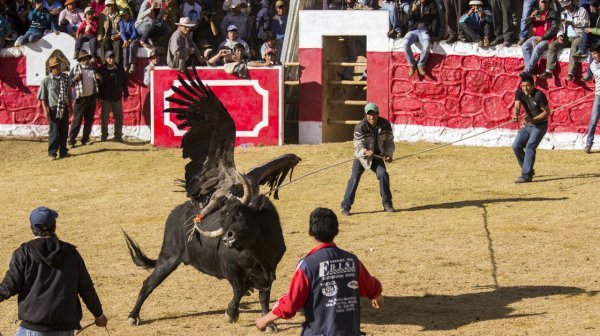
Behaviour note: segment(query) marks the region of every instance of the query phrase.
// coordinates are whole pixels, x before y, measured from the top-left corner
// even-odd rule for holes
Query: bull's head
[[[240,250],[249,248],[256,243],[257,236],[260,234],[260,228],[253,210],[236,199],[230,199],[224,206],[221,211],[222,217],[221,226],[223,230],[223,235],[221,239],[226,246]]]

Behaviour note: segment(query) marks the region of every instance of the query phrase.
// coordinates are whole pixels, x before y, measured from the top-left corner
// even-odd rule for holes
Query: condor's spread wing
[[[270,188],[269,195],[274,191],[274,198],[278,200],[278,187],[282,184],[288,173],[290,173],[290,180],[294,168],[301,160],[299,157],[293,154],[286,154],[259,166],[255,167],[246,174],[246,176],[251,182],[252,189],[255,195],[258,194],[257,190],[260,185],[266,185]]]
[[[194,67],[193,71],[185,70],[185,80],[180,72],[178,76],[181,86],[171,86],[174,94],[166,99],[179,107],[171,107],[164,110],[165,113],[175,113],[177,119],[182,121],[178,129],[190,128],[184,135],[181,144],[183,151],[183,157],[192,159],[185,167],[185,187],[187,194],[193,201],[205,205],[213,197],[229,194],[239,175],[235,170],[235,164],[233,156],[236,129],[234,122],[230,115],[213,91],[202,83]]]

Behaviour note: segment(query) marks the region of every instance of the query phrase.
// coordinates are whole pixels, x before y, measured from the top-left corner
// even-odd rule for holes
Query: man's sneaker
[[[426,75],[426,71],[424,66],[420,65],[418,67],[418,71],[421,76],[422,76]]]
[[[543,79],[547,79],[552,78],[552,73],[549,71],[545,71],[542,73],[537,75],[537,77]]]
[[[344,216],[350,216],[350,210],[346,209],[341,209],[341,214]]]
[[[416,68],[415,66],[410,66],[408,74],[409,77],[411,77],[415,74]]]
[[[48,154],[48,160],[52,161],[57,160],[57,159],[56,155]]]
[[[590,154],[591,152],[591,146],[586,146],[583,148],[583,152],[587,154]]]
[[[69,147],[71,148],[75,148],[76,146],[76,142],[69,142]]]
[[[67,153],[60,154],[59,157],[61,159],[73,156],[71,154],[67,152]]]
[[[530,178],[528,178],[524,176],[520,176],[513,182],[518,184],[523,183],[528,183],[532,181],[532,179]]]
[[[587,58],[588,54],[586,53],[581,53],[577,52],[572,56],[575,58],[579,58],[584,59],[582,58]]]
[[[114,142],[123,143],[123,139],[120,137],[117,137],[113,138],[113,140]]]
[[[384,205],[384,210],[387,212],[395,212],[395,210],[393,206],[391,205],[386,205],[385,207]]]

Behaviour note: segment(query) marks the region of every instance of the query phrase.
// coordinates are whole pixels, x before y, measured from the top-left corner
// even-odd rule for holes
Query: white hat
[[[236,26],[232,24],[227,27],[227,32],[234,30],[238,31],[237,30],[237,26]]]
[[[185,17],[181,17],[178,23],[175,23],[175,25],[189,27],[193,27],[196,25],[189,19],[191,18]]]
[[[110,4],[114,5],[115,4],[115,0],[105,0],[105,5],[110,5]]]
[[[231,0],[231,6],[230,6],[232,9],[242,4],[244,2],[241,0]]]
[[[570,5],[572,1],[570,0],[559,0],[559,4],[562,6],[566,6]]]
[[[479,0],[472,0],[469,2],[469,6],[483,6],[483,1]]]

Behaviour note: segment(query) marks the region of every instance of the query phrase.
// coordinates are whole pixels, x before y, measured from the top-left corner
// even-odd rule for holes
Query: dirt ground
[[[340,217],[341,230],[336,243],[358,255],[373,275],[384,283],[385,307],[377,311],[362,300],[362,329],[370,335],[600,335],[599,255],[600,211],[600,155],[586,155],[579,151],[538,151],[535,183],[517,185],[512,182],[520,173],[511,148],[481,148],[452,146],[388,164],[396,213],[383,213],[375,174],[364,174],[351,217]],[[79,246],[108,316],[110,335],[261,335],[252,324],[260,313],[257,295],[245,297],[239,323],[227,324],[223,314],[232,293],[227,282],[208,277],[189,267],[179,267],[147,300],[141,311],[142,325],[132,328],[125,322],[148,272],[132,265],[121,230],[126,230],[153,259],[161,248],[164,221],[173,207],[187,199],[173,181],[183,176],[184,161],[178,149],[154,149],[150,145],[103,143],[72,149],[73,157],[53,162],[46,160],[46,142],[0,140],[0,239],[0,272],[6,271],[12,251],[31,237],[27,215],[35,206],[44,205],[59,210],[58,237]],[[275,299],[285,292],[297,261],[314,245],[306,233],[309,212],[319,206],[333,208],[337,213],[352,163],[345,163],[282,188],[277,204],[288,249],[278,269],[272,295]],[[303,159],[294,173],[294,177],[351,158],[351,142],[316,146],[291,146],[236,149],[236,161],[240,172],[283,153],[295,153]],[[0,333],[11,336],[16,331],[17,308],[16,297],[0,304]],[[397,143],[396,157],[436,146],[428,143]],[[298,335],[302,316],[279,323],[280,335]],[[105,330],[91,327],[80,335],[106,335]],[[91,322],[93,317],[84,309],[83,326]]]

